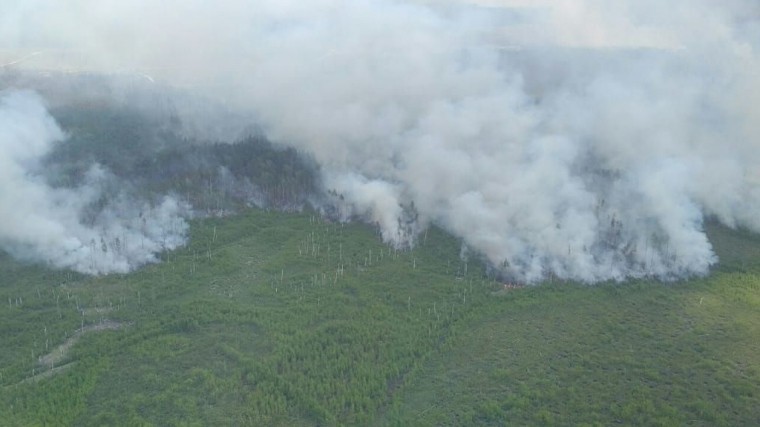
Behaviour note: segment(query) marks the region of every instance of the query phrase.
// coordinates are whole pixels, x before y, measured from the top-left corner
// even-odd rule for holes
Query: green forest
[[[341,222],[313,197],[341,197],[320,189],[318,166],[302,153],[274,145],[255,132],[234,144],[188,138],[169,125],[121,107],[58,107],[53,113],[69,136],[43,160],[41,175],[56,189],[80,186],[94,163],[108,172],[103,195],[89,207],[95,215],[110,198],[126,193],[139,201],[173,193],[193,207],[187,245],[159,254],[159,261],[127,274],[93,276],[22,261],[0,251],[0,425],[17,426],[276,426],[647,425],[751,426],[760,424],[760,236],[708,222],[706,231],[720,260],[707,277],[670,282],[643,279],[592,285],[553,280],[528,286],[499,279],[476,253],[467,256],[461,240],[434,226],[420,233],[413,248],[397,249],[383,243],[378,227],[361,221]]]
[[[0,405],[3,425],[157,425],[432,425],[757,425],[760,413],[760,237],[710,224],[708,231],[722,262],[708,278],[672,283],[642,281],[588,285],[552,281],[529,287],[506,285],[489,276],[480,260],[460,258],[460,241],[432,227],[413,250],[398,251],[382,243],[375,229],[367,225],[330,222],[313,212],[289,213],[250,209],[226,218],[200,218],[192,221],[190,243],[182,249],[162,254],[162,262],[129,274],[91,277],[18,262],[5,255],[0,258]]]
[[[129,191],[136,197],[155,197],[168,193],[175,193],[205,215],[222,215],[248,207],[263,207],[286,211],[296,211],[304,207],[309,197],[317,193],[317,166],[304,155],[290,148],[275,146],[258,132],[251,132],[232,143],[182,135],[181,122],[176,117],[165,122],[128,107],[94,105],[90,106],[75,105],[56,108],[52,113],[68,134],[65,143],[58,144],[45,160],[45,175],[51,184],[58,187],[72,187],[81,185],[88,170],[96,164],[105,169],[112,177],[114,191]]]
[[[760,427],[760,0],[607,1],[603,0],[287,0],[0,0],[0,427],[475,427],[532,426]]]

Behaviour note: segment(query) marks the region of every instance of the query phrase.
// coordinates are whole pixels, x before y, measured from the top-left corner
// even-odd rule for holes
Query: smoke
[[[755,1],[678,0],[666,3],[649,0],[608,2],[599,0],[443,2],[375,0],[259,1],[71,1],[64,7],[50,1],[10,1],[0,6],[0,37],[9,49],[43,52],[21,63],[25,68],[57,68],[140,74],[216,100],[255,122],[273,140],[312,154],[323,169],[326,188],[337,194],[343,216],[360,215],[379,225],[385,240],[400,247],[414,244],[416,234],[430,222],[445,227],[507,275],[530,283],[551,276],[591,282],[649,276],[666,279],[706,273],[717,260],[702,227],[706,217],[714,217],[726,225],[760,231],[760,140],[760,62],[760,13]]]
[[[65,144],[65,136],[55,121],[48,113],[40,97],[30,92],[0,92],[0,247],[18,258],[44,262],[56,267],[69,268],[83,273],[98,274],[129,271],[139,266],[155,261],[159,252],[184,244],[187,225],[182,218],[186,208],[174,198],[166,197],[155,205],[130,198],[125,191],[109,192],[109,187],[122,187],[106,171],[97,165],[93,165],[86,174],[83,185],[75,188],[53,188],[46,183],[40,171],[41,161],[57,142]]]

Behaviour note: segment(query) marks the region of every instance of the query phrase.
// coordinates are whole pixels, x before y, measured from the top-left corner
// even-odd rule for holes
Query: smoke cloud
[[[604,1],[600,0],[441,2],[376,0],[258,1],[66,1],[6,1],[0,8],[0,48],[17,51],[16,59],[41,52],[15,66],[139,74],[220,101],[263,129],[271,139],[312,154],[323,170],[326,189],[336,192],[343,216],[360,215],[380,225],[385,241],[398,246],[413,245],[417,233],[432,222],[454,233],[506,275],[530,283],[552,276],[589,282],[651,276],[667,279],[706,273],[717,260],[702,227],[706,217],[714,217],[726,225],[760,231],[760,108],[760,61],[760,13],[754,0]],[[58,138],[45,117],[32,124],[49,140]],[[18,174],[3,178],[3,185],[12,178],[37,187]]]
[[[134,200],[124,192],[109,194],[108,187],[114,187],[108,172],[94,164],[86,174],[84,185],[74,188],[53,188],[46,183],[39,170],[42,158],[58,143],[64,143],[65,136],[55,121],[48,113],[40,97],[30,92],[0,92],[0,247],[18,258],[44,262],[56,267],[67,268],[87,274],[123,273],[155,260],[158,252],[175,248],[184,243],[187,225],[181,217],[187,209],[175,199],[167,196],[156,205]]]

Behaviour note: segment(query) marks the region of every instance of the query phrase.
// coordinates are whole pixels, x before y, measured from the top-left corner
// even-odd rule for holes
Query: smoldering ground
[[[325,188],[338,194],[344,216],[361,215],[379,224],[388,243],[407,247],[427,224],[435,223],[452,232],[505,273],[530,283],[550,275],[589,282],[647,276],[672,278],[704,273],[717,261],[702,227],[706,217],[714,217],[726,225],[759,231],[760,186],[758,182],[760,81],[757,50],[760,45],[758,5],[750,1],[621,1],[575,0],[527,2],[512,0],[472,3],[374,0],[264,1],[71,1],[65,3],[42,0],[32,2],[10,1],[0,6],[0,37],[4,50],[43,52],[21,63],[26,69],[50,67],[140,75],[217,101],[254,123],[276,142],[311,154],[321,167]]]

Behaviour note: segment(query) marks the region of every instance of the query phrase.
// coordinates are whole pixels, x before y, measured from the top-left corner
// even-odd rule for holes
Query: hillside
[[[489,278],[478,260],[461,261],[459,241],[432,228],[413,251],[394,251],[383,244],[368,225],[328,223],[312,213],[288,214],[251,210],[230,218],[193,220],[189,246],[163,255],[163,262],[129,274],[92,278],[0,258],[0,338],[0,404],[7,425],[468,425],[540,424],[753,425],[760,419],[760,275],[760,239],[714,225],[708,231],[723,262],[709,278],[669,284],[643,282],[589,286],[551,282],[528,288],[507,288]]]

